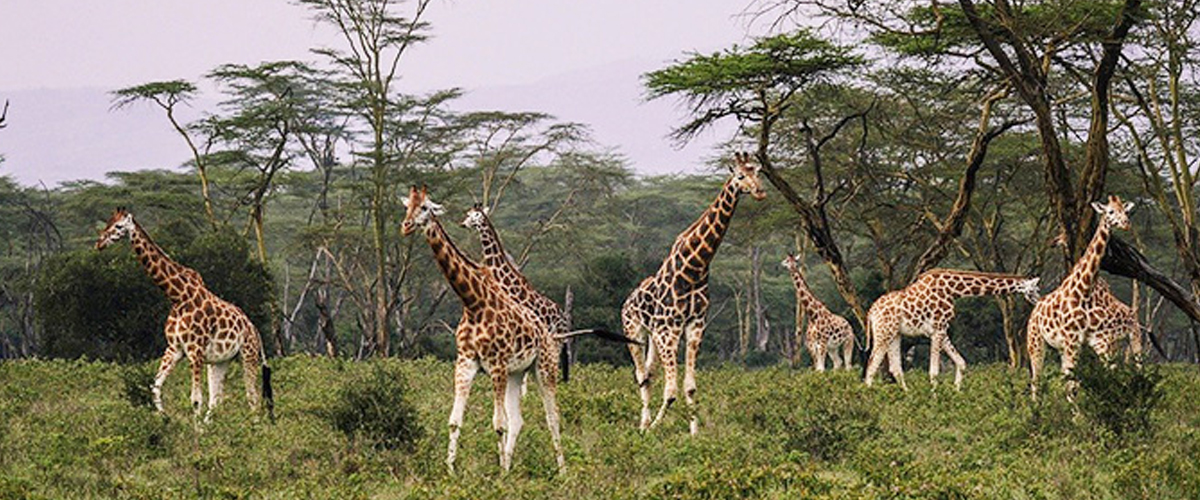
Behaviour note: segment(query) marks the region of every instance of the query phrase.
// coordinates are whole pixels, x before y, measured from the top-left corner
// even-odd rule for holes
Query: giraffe
[[[767,196],[758,177],[759,166],[747,153],[738,153],[729,178],[714,201],[695,222],[677,236],[669,253],[655,274],[645,279],[628,296],[622,308],[622,322],[626,337],[638,340],[649,338],[644,353],[642,345],[630,343],[629,348],[635,367],[635,373],[643,405],[639,427],[643,431],[655,426],[662,420],[668,407],[674,402],[677,389],[676,370],[678,343],[686,332],[687,338],[684,389],[690,416],[689,430],[693,435],[699,432],[695,398],[696,387],[695,364],[705,327],[708,305],[708,269],[727,229],[741,194],[748,193],[758,201]],[[664,374],[663,402],[652,424],[650,420],[650,385],[656,359],[661,361]]]
[[[172,303],[164,328],[167,344],[152,386],[153,402],[158,412],[164,412],[162,401],[162,385],[178,361],[186,355],[191,366],[191,400],[195,415],[199,416],[203,409],[201,372],[206,366],[209,396],[206,420],[222,398],[224,380],[232,359],[241,354],[247,398],[252,409],[257,410],[260,403],[260,395],[255,378],[261,369],[262,398],[273,421],[273,393],[270,383],[270,370],[263,356],[261,340],[257,329],[240,308],[220,298],[208,289],[199,273],[172,260],[150,237],[130,212],[118,207],[109,219],[94,246],[99,251],[128,236],[133,250],[146,272]]]
[[[943,350],[955,364],[955,389],[960,390],[966,363],[948,339],[948,328],[954,316],[954,301],[961,297],[1016,293],[1022,293],[1031,303],[1037,300],[1039,278],[1008,274],[942,269],[933,269],[922,274],[905,288],[887,293],[873,303],[868,312],[867,336],[872,346],[870,358],[866,368],[865,383],[870,386],[886,355],[889,362],[889,370],[904,390],[908,390],[903,378],[900,356],[901,335],[930,337],[930,362],[929,373],[931,385],[935,385],[940,368],[940,358]]]
[[[593,334],[605,340],[620,342],[631,343],[632,339],[599,328],[570,331],[570,322],[566,313],[556,302],[537,291],[523,274],[519,270],[504,247],[486,209],[477,202],[466,214],[462,226],[478,231],[480,237],[482,253],[482,261],[499,283],[501,288],[519,303],[532,310],[548,328],[551,336],[556,341],[569,341],[570,337],[588,334]],[[562,365],[563,381],[567,381],[567,368],[565,355],[559,357]]]
[[[851,369],[854,341],[853,331],[848,321],[843,317],[832,313],[809,289],[794,255],[789,254],[781,263],[789,270],[796,290],[796,298],[802,309],[809,317],[808,325],[803,343],[808,349],[816,370],[820,372],[825,371],[825,362],[826,354],[831,359],[835,370],[843,367]],[[800,322],[798,318],[796,326],[796,338],[800,340]],[[841,357],[836,351],[841,347]]]
[[[1084,252],[1058,287],[1036,304],[1027,324],[1027,346],[1031,368],[1031,397],[1037,398],[1037,380],[1041,371],[1046,343],[1062,353],[1062,372],[1068,376],[1073,369],[1079,349],[1085,340],[1095,345],[1089,337],[1089,332],[1096,332],[1107,319],[1115,316],[1100,311],[1111,312],[1116,301],[1104,284],[1100,293],[1095,294],[1098,270],[1106,250],[1111,228],[1128,229],[1130,225],[1127,213],[1132,209],[1132,203],[1123,204],[1117,196],[1110,196],[1107,204],[1093,202],[1092,207],[1100,216],[1093,238]],[[1067,399],[1073,399],[1074,383],[1068,382]],[[1131,336],[1140,340],[1140,331]]]
[[[1142,328],[1138,318],[1136,292],[1132,307],[1124,303],[1113,294],[1107,281],[1101,277],[1097,277],[1091,296],[1091,306],[1087,310],[1089,330],[1088,343],[1097,354],[1106,360],[1110,360],[1116,355],[1122,341],[1127,341],[1128,349],[1125,353],[1125,360],[1140,363],[1142,351]]]
[[[406,237],[421,228],[440,269],[462,303],[462,315],[455,332],[457,357],[454,372],[454,400],[449,419],[449,440],[446,464],[453,474],[463,414],[473,379],[481,367],[489,374],[493,387],[493,427],[499,438],[499,454],[501,469],[508,471],[523,422],[520,410],[522,378],[526,372],[535,369],[559,470],[565,469],[559,430],[559,413],[556,402],[556,351],[558,344],[548,329],[533,311],[517,302],[504,290],[488,268],[472,260],[451,241],[437,217],[445,210],[429,198],[427,188],[412,186],[409,195],[402,200],[407,210],[400,230]]]

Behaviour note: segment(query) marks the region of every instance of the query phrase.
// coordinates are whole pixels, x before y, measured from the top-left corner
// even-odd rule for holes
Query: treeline
[[[797,9],[818,13],[836,24],[859,26],[862,39],[833,41],[803,28],[711,54],[689,55],[643,78],[650,98],[680,99],[691,112],[674,136],[684,141],[721,120],[739,123],[739,135],[713,153],[708,176],[639,177],[623,159],[591,141],[585,125],[561,122],[544,113],[452,112],[458,89],[411,96],[395,90],[395,80],[420,68],[404,66],[404,53],[433,33],[423,17],[428,0],[402,2],[305,0],[317,18],[346,33],[344,47],[314,49],[315,60],[220,66],[205,76],[221,94],[221,109],[193,123],[178,123],[173,112],[196,96],[198,85],[187,81],[154,82],[113,91],[114,105],[159,106],[187,154],[185,171],[114,172],[105,183],[75,182],[51,189],[24,187],[0,176],[0,357],[48,356],[146,359],[161,353],[161,318],[166,304],[123,247],[92,251],[96,227],[118,205],[129,208],[173,257],[199,270],[213,289],[250,311],[274,354],[305,352],[338,357],[450,355],[458,305],[419,238],[399,237],[400,196],[410,184],[428,184],[457,243],[478,256],[474,235],[453,225],[473,202],[489,206],[508,249],[536,286],[552,298],[569,301],[575,326],[619,328],[619,307],[631,289],[658,266],[674,238],[715,197],[732,151],[753,151],[773,187],[764,202],[743,201],[713,266],[710,320],[702,355],[707,362],[768,363],[801,356],[792,336],[797,321],[790,279],[778,263],[788,251],[801,253],[815,293],[854,323],[875,298],[934,265],[1039,275],[1048,293],[1091,234],[1088,201],[1110,192],[1138,203],[1133,226],[1104,268],[1144,280],[1138,296],[1159,359],[1194,360],[1200,340],[1189,321],[1199,311],[1200,255],[1196,251],[1194,156],[1197,96],[1190,27],[1197,16],[1195,5],[1062,1],[980,10],[972,3],[844,11],[833,1],[774,2],[764,11],[786,25]],[[1022,361],[1024,321],[1030,307],[1018,298],[964,300],[950,335],[969,361]],[[617,347],[582,342],[575,351],[579,360],[625,362],[629,355]],[[1110,274],[1117,296],[1130,301],[1130,280]],[[1046,61],[1036,69],[1008,59],[1032,54]],[[991,42],[1001,24],[1012,31]],[[1122,58],[1108,66],[1112,46]]]

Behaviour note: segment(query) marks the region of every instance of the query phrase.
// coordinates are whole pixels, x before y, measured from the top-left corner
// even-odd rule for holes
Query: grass
[[[228,378],[227,398],[208,425],[198,430],[191,421],[185,364],[167,381],[165,418],[152,412],[126,384],[131,367],[83,361],[20,361],[0,363],[0,498],[647,498],[1200,498],[1200,372],[1191,366],[1163,366],[1163,396],[1146,438],[1115,440],[1062,402],[1062,380],[1051,380],[1045,400],[1033,404],[1027,396],[1028,375],[997,365],[972,367],[960,394],[943,381],[935,395],[921,370],[910,370],[908,394],[891,383],[868,389],[850,372],[820,374],[777,367],[749,371],[737,366],[705,369],[699,375],[702,428],[699,437],[689,437],[683,407],[673,408],[663,426],[645,435],[634,429],[640,406],[629,367],[579,366],[559,394],[568,473],[557,475],[539,398],[533,389],[523,402],[525,422],[511,474],[499,472],[491,420],[491,396],[485,377],[479,377],[468,406],[455,477],[445,473],[446,420],[451,402],[451,364],[431,359],[354,363],[304,357],[273,360],[278,422],[273,425],[248,413],[237,370]],[[409,402],[423,431],[412,448],[373,446],[340,433],[328,417],[348,381],[369,380],[380,362],[406,380]]]

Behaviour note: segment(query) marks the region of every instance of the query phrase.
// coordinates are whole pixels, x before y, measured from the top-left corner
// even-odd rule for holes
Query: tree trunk
[[[751,254],[752,272],[751,280],[752,284],[752,297],[754,313],[755,337],[755,349],[763,353],[767,350],[770,338],[770,334],[762,292],[762,286],[761,279],[762,273],[761,248],[757,245],[752,248]]]

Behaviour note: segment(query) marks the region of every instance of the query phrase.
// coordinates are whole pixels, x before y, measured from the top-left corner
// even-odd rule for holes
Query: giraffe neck
[[[174,261],[153,241],[145,230],[134,220],[134,228],[130,236],[131,246],[141,265],[154,282],[167,296],[173,302],[180,302],[189,298],[191,289],[188,285],[198,285],[202,289],[203,283],[195,283],[198,274],[185,266]]]
[[[459,297],[465,309],[473,309],[481,306],[484,301],[484,270],[461,251],[449,238],[441,224],[436,218],[432,218],[425,226],[424,231],[426,239],[434,254],[434,258],[446,279]]]
[[[816,314],[823,310],[827,310],[826,306],[818,299],[815,296],[807,286],[805,281],[798,268],[790,269],[796,292],[796,297],[797,301],[806,312],[810,314]]]
[[[678,273],[688,274],[694,282],[700,283],[706,280],[709,266],[718,249],[729,224],[738,201],[738,192],[731,179],[725,183],[722,190],[714,201],[695,222],[677,236],[670,254],[660,270],[668,270]]]
[[[1102,258],[1105,254],[1110,232],[1110,228],[1106,218],[1101,217],[1094,235],[1092,239],[1081,258],[1074,265],[1070,273],[1064,281],[1063,287],[1079,291],[1086,297],[1094,287]]]
[[[918,280],[942,294],[952,298],[1019,293],[1021,285],[1029,281],[1029,277],[1008,274],[936,269],[923,274]]]
[[[479,229],[482,249],[483,261],[487,266],[495,268],[504,268],[515,267],[510,260],[494,227],[489,220],[485,218],[483,224]]]

